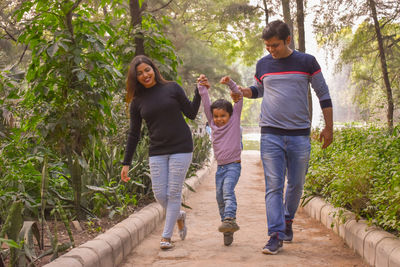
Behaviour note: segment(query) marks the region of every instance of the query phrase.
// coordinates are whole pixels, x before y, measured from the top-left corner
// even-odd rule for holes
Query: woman
[[[135,57],[130,64],[127,79],[127,101],[130,105],[130,126],[121,176],[121,180],[125,182],[129,181],[128,173],[132,158],[139,140],[141,127],[143,118],[147,125],[150,139],[149,154],[149,160],[152,188],[156,199],[166,210],[166,219],[159,248],[166,249],[172,248],[171,238],[175,224],[177,221],[180,238],[184,241],[187,230],[185,222],[186,215],[184,211],[180,211],[181,201],[181,194],[184,180],[192,159],[193,145],[191,132],[183,117],[182,113],[191,120],[195,119],[199,108],[201,98],[196,88],[193,102],[189,101],[182,88],[176,83],[164,79],[155,65],[148,57],[140,55]]]

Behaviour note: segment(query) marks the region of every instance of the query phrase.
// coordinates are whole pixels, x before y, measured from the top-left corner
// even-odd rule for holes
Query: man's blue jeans
[[[260,146],[262,163],[264,168],[266,191],[265,197],[268,228],[268,235],[278,233],[279,239],[285,238],[285,220],[293,220],[298,207],[302,193],[309,162],[311,146],[309,136],[290,136],[271,134],[266,134],[261,134],[261,142]],[[286,172],[287,174],[287,185],[284,202],[283,201],[283,195]]]
[[[223,165],[218,165],[216,176],[216,197],[221,218],[221,221],[228,217],[232,218],[236,218],[237,204],[234,190],[237,183],[239,179],[241,170],[241,163],[230,163]]]

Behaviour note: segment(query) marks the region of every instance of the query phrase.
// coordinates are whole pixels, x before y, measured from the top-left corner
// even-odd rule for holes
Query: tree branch
[[[28,46],[29,45],[26,45],[22,54],[19,59],[19,61],[15,64],[13,65],[11,69],[13,69],[22,62],[22,60],[27,50]]]
[[[156,12],[162,9],[167,7],[169,4],[173,2],[173,0],[171,0],[165,4],[161,7],[153,10],[148,11],[152,13],[155,12]]]
[[[82,1],[83,0],[77,0],[73,5],[69,11],[67,12],[66,17],[66,25],[71,35],[71,37],[74,43],[74,35],[72,23],[72,15],[73,11],[77,8]]]
[[[3,29],[6,33],[13,41],[17,42],[17,40],[12,34],[8,32],[7,28],[3,26],[0,27],[3,28]]]

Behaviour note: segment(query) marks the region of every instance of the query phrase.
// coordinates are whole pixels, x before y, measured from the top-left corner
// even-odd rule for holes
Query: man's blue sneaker
[[[286,226],[285,233],[286,236],[283,239],[283,241],[288,242],[292,242],[293,236],[293,230],[292,228],[293,220],[286,220],[285,222]]]
[[[280,249],[281,249],[283,245],[283,241],[278,239],[278,235],[277,233],[273,233],[270,237],[269,241],[267,243],[262,250],[262,253],[267,254],[277,254]]]

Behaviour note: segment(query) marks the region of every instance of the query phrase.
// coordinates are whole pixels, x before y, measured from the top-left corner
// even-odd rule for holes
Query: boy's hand
[[[231,92],[230,94],[232,99],[234,102],[235,103],[236,103],[243,98],[243,95],[239,93],[237,93]]]
[[[208,90],[210,87],[210,85],[207,78],[204,74],[201,74],[197,80],[197,83],[200,85],[205,86]]]
[[[229,76],[225,76],[221,78],[220,83],[223,84],[228,84],[229,80],[230,82],[230,77]]]

